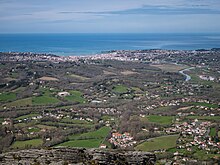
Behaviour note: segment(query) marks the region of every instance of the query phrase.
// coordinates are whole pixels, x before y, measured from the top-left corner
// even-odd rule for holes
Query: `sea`
[[[149,33],[139,34],[126,34],[124,33],[120,34],[116,33],[112,34],[108,33],[107,34],[83,33],[62,33],[56,34],[0,34],[0,52],[22,52],[45,53],[66,56],[72,55],[77,56],[84,55],[82,56],[97,54],[107,51],[116,50],[132,50],[155,49],[161,49],[184,50],[208,49],[215,48],[220,48],[220,34],[192,33],[188,33],[156,34]]]

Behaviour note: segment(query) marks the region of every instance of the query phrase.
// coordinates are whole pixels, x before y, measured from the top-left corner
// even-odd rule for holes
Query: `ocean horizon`
[[[43,53],[59,55],[66,56],[75,55],[73,56],[85,55],[89,55],[98,54],[105,51],[118,50],[132,50],[155,49],[187,50],[206,49],[216,48],[220,48],[220,34],[208,33],[167,33],[169,34],[161,33],[33,33],[20,33],[14,34],[0,34],[0,52],[24,52]]]

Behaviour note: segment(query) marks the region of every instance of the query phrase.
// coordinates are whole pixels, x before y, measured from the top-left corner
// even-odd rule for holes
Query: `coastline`
[[[29,33],[25,34],[21,33],[22,34],[0,34],[0,52],[31,52],[41,54],[55,54],[61,56],[85,56],[92,55],[101,54],[106,51],[113,50],[134,50],[156,49],[169,50],[179,50],[177,51],[186,50],[196,50],[201,48],[206,49],[210,49],[214,47],[220,47],[220,34],[206,33],[161,33],[130,33],[132,34],[124,33],[79,33],[81,34],[73,33],[43,33],[45,34]]]
[[[24,53],[20,52],[0,52],[0,61],[41,61],[62,62],[77,62],[81,60],[87,61],[90,60],[108,60],[129,61],[135,61],[151,63],[157,63],[157,61],[162,61],[164,60],[173,63],[179,63],[178,59],[181,58],[188,58],[197,54],[201,54],[203,55],[217,53],[220,51],[220,48],[213,48],[209,50],[204,49],[194,50],[174,50],[156,49],[134,50],[118,50],[110,51],[100,54],[91,55],[85,56],[86,55],[78,56],[62,56],[51,54],[45,54],[47,53],[41,54],[28,52]],[[189,79],[191,79],[184,74],[186,73],[180,73],[187,77],[187,81]],[[175,61],[172,60],[172,58],[175,58]]]

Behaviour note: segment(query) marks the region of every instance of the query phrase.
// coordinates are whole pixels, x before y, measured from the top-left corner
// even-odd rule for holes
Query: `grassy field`
[[[151,115],[146,117],[149,122],[157,123],[160,124],[164,125],[168,125],[172,124],[173,116],[163,116],[155,115]]]
[[[40,130],[40,128],[36,127],[31,127],[26,130],[29,132],[39,132]]]
[[[79,147],[92,148],[98,148],[103,141],[104,141],[110,130],[110,128],[108,127],[103,127],[99,129],[98,130],[86,133],[80,134],[69,136],[70,141],[65,142],[58,145],[59,146]]]
[[[77,91],[73,90],[69,92],[70,94],[70,95],[65,97],[65,99],[69,101],[74,102],[84,103],[85,101],[86,100],[82,97],[82,93],[79,91]]]
[[[17,106],[15,107],[25,106],[32,105],[32,98],[24,98],[26,99],[22,99],[11,102],[5,105],[8,107],[10,107]]]
[[[114,120],[114,117],[113,116],[105,115],[101,117],[102,120],[107,121],[111,120],[113,118]]]
[[[44,104],[42,105],[49,104],[55,104],[60,102],[61,101],[57,99],[57,98],[49,96],[45,96],[44,94],[44,96],[40,96],[34,97],[32,99],[33,104],[37,105],[42,104],[40,105]]]
[[[155,138],[153,138],[149,140],[142,143],[135,147],[136,150],[147,151],[151,151],[163,149],[167,149],[172,148],[176,146],[176,140],[178,139],[179,135],[170,135],[168,136],[163,136]]]
[[[90,139],[86,140],[80,140],[68,141],[61,144],[58,146],[62,146],[75,147],[91,148],[98,148],[100,145],[102,141],[102,139]]]
[[[163,64],[159,65],[150,65],[158,68],[159,68],[164,71],[169,72],[177,72],[184,69],[188,68],[188,66],[182,65],[168,64]]]
[[[90,132],[81,134],[77,136],[69,136],[69,139],[73,140],[78,139],[98,139],[102,138],[101,139],[106,137],[110,130],[110,128],[108,127],[101,127],[101,128],[95,131]]]
[[[71,74],[70,77],[80,80],[85,81],[85,80],[89,80],[89,78],[82,76],[74,74]]]
[[[22,122],[24,123],[20,123],[14,124],[15,129],[16,128],[23,128],[31,125],[33,123],[26,123]]]
[[[4,118],[0,118],[0,123],[1,125],[4,120]]]
[[[213,137],[216,135],[216,128],[211,128],[210,131],[209,135]]]
[[[42,95],[40,96],[32,97],[32,103],[35,105],[41,105],[52,104],[56,104],[60,102],[60,100],[55,97],[55,93],[58,92],[58,91],[54,89],[55,90],[50,90],[46,88],[40,88],[40,90],[42,93]]]
[[[219,121],[220,120],[220,116],[188,116],[185,118],[189,119],[193,119],[206,120],[215,121]]]
[[[19,74],[15,72],[14,72],[10,74],[10,77],[14,79],[17,79],[19,75]]]
[[[113,92],[123,94],[123,93],[127,93],[128,92],[128,88],[126,86],[122,85],[117,85],[113,87]]]
[[[16,99],[16,94],[11,92],[6,92],[8,93],[0,93],[0,102],[5,101],[3,102],[14,100]]]
[[[15,141],[12,145],[11,147],[15,149],[19,148],[17,149],[23,149],[27,147],[29,148],[32,147],[38,147],[42,145],[43,143],[42,139],[31,139],[33,140],[19,141]]]
[[[207,154],[206,151],[202,150],[200,150],[196,152],[193,154],[193,157],[197,159],[198,160],[209,160],[213,158],[214,157],[218,157],[219,160],[220,156],[219,154]]]

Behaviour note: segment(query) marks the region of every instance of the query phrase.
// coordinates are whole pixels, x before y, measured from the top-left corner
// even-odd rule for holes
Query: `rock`
[[[93,149],[70,148],[63,147],[62,148],[44,149],[34,149],[24,150],[13,152],[9,152],[0,154],[0,164],[5,165],[16,165],[20,164],[31,165],[31,164],[36,165],[43,164],[41,165],[48,164],[54,165],[75,164],[85,164],[90,165],[88,164],[107,165],[105,164],[112,165],[151,165],[155,164],[156,160],[155,154],[150,153],[146,152],[134,151],[109,150]]]

